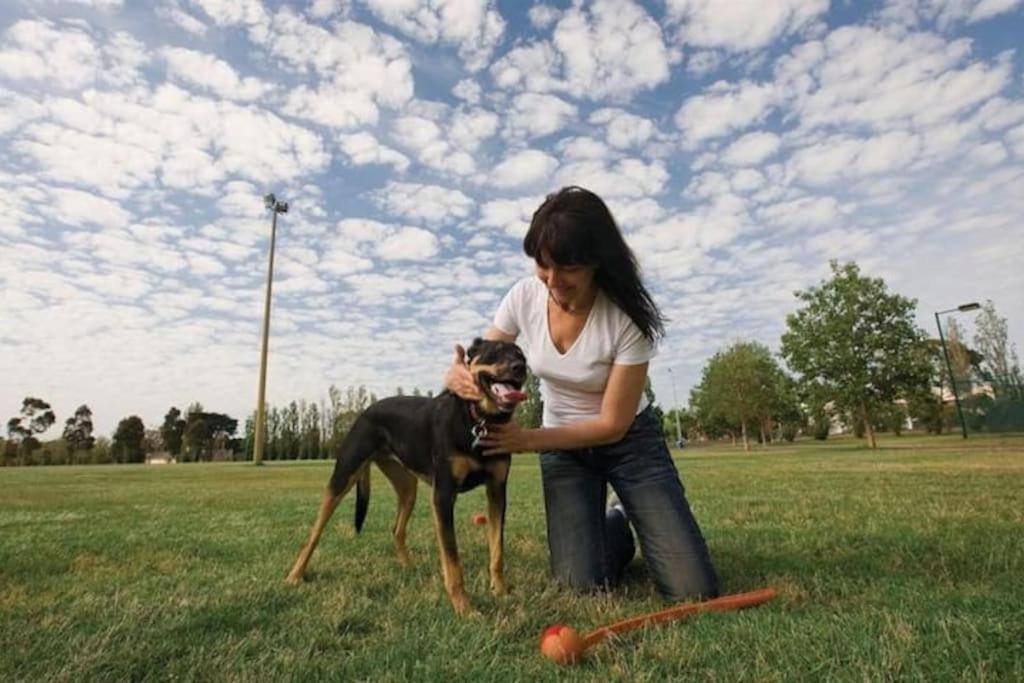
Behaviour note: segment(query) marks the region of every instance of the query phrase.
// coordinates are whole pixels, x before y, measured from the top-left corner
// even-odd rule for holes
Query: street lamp
[[[258,399],[255,429],[254,464],[262,466],[265,436],[265,393],[271,299],[277,216],[288,212],[288,202],[279,202],[273,193],[264,196],[264,202],[266,209],[272,212],[272,225],[266,291],[263,327]]]
[[[935,317],[943,353],[949,376],[959,420],[961,425],[963,438],[967,439],[968,435],[953,371],[943,333],[939,316],[943,314],[954,312],[966,312],[979,309],[981,305],[976,302],[971,302],[954,308],[936,312]]]
[[[677,448],[682,442],[678,399],[676,392],[676,387],[674,375],[672,368],[668,368],[672,386],[674,406],[674,411],[677,436],[677,442],[676,440]]]

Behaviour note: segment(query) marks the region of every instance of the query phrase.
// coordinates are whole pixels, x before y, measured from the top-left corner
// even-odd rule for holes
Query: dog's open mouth
[[[520,389],[522,382],[511,379],[493,379],[481,376],[481,380],[485,390],[500,408],[509,410],[514,409],[517,404],[527,399],[528,395]]]

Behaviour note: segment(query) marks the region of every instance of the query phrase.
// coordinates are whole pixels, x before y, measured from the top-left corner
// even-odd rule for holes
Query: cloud
[[[669,22],[679,24],[678,40],[684,44],[704,48],[720,48],[731,51],[743,51],[764,48],[783,36],[804,31],[818,22],[829,9],[829,0],[764,0],[755,3],[743,2],[718,2],[714,0],[666,0],[666,12]]]
[[[682,131],[687,143],[696,144],[712,138],[721,137],[764,120],[777,100],[778,95],[772,86],[745,81],[735,85],[719,81],[706,90],[704,94],[693,96],[685,100],[675,116],[675,122]]]
[[[563,11],[553,30],[551,41],[537,42],[514,48],[492,66],[491,73],[499,87],[506,89],[523,89],[536,92],[566,92],[577,98],[596,99],[606,97],[625,99],[639,91],[654,88],[668,79],[670,65],[679,61],[680,55],[666,47],[659,25],[643,8],[630,0],[597,0],[586,8],[575,6]]]
[[[458,190],[438,186],[413,183],[402,183],[392,181],[374,195],[375,200],[381,208],[391,215],[431,223],[443,224],[468,217],[476,205],[470,198]]]
[[[5,31],[0,54],[0,76],[12,80],[33,82],[67,90],[81,89],[97,81],[104,66],[101,52],[89,34],[78,28],[60,26],[46,20],[22,20],[16,22]]]
[[[511,105],[506,114],[506,136],[514,138],[533,138],[546,136],[556,132],[570,123],[577,115],[577,107],[553,95],[530,93],[524,93],[513,98]]]
[[[370,133],[365,131],[349,135],[340,135],[338,139],[340,147],[355,165],[376,164],[387,164],[392,166],[401,173],[406,171],[410,164],[408,157],[393,149],[382,144]]]
[[[606,125],[606,139],[612,146],[621,149],[626,149],[643,145],[654,136],[656,129],[654,125],[650,120],[616,108],[604,108],[593,112],[589,118],[590,124]]]
[[[913,26],[932,22],[944,30],[960,23],[973,23],[986,20],[1017,9],[1022,5],[1021,0],[887,0],[879,14],[882,20],[888,22],[898,22]]]
[[[468,70],[475,72],[485,67],[504,34],[505,22],[498,11],[494,0],[428,0],[422,3],[397,3],[390,0],[366,0],[367,7],[381,20],[420,42],[430,44],[441,42],[455,45]]]
[[[433,233],[417,227],[389,224],[367,219],[345,219],[338,222],[336,239],[339,246],[350,250],[354,247],[362,251],[368,250],[381,259],[387,261],[420,261],[429,259],[438,253],[438,240]]]
[[[755,132],[744,135],[730,145],[723,154],[722,159],[725,163],[734,166],[754,166],[759,164],[776,153],[780,147],[780,139],[778,135],[768,132]]]
[[[548,179],[558,165],[558,160],[543,152],[536,150],[524,150],[511,154],[494,168],[490,175],[490,180],[493,184],[502,189],[519,188],[526,186],[537,185]]]
[[[221,97],[233,100],[250,101],[261,98],[272,90],[272,86],[252,77],[240,78],[232,66],[212,55],[183,48],[174,47],[161,49],[160,55],[166,61],[169,75],[183,83],[195,86]]]

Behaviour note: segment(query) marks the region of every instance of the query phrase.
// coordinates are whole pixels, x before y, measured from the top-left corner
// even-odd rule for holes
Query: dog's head
[[[526,380],[527,365],[525,356],[521,349],[514,343],[498,341],[492,341],[476,338],[467,351],[466,355],[469,368],[485,396],[478,404],[482,412],[489,414],[512,414],[517,404],[528,397],[521,389]]]

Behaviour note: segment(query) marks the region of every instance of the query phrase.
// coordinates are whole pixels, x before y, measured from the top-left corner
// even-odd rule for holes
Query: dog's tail
[[[367,514],[370,496],[370,467],[368,462],[358,476],[356,485],[357,491],[355,514],[355,528],[357,533],[360,532],[365,520]]]

